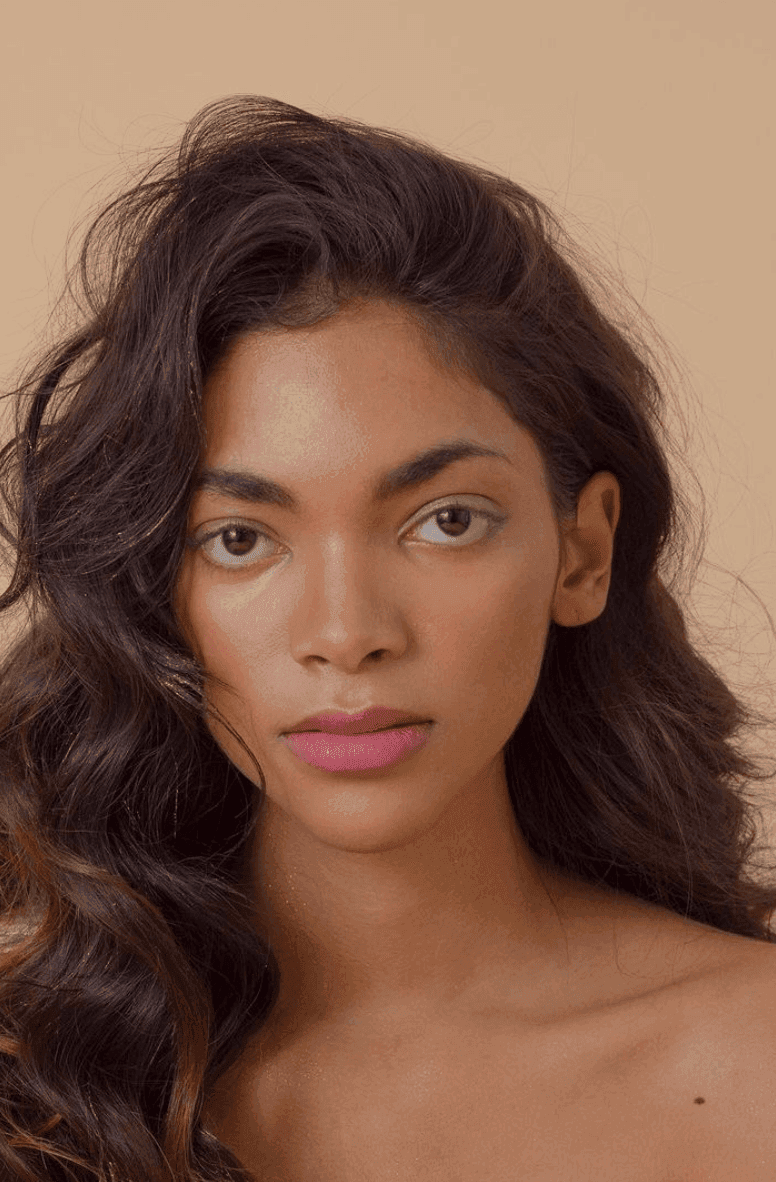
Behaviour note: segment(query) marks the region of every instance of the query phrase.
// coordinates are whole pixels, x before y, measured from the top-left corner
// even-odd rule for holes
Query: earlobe
[[[578,499],[576,517],[561,526],[560,534],[562,556],[553,605],[552,620],[561,626],[574,627],[588,623],[600,616],[606,605],[611,577],[611,568],[615,533],[620,513],[620,493],[618,480],[611,472],[598,472],[583,487]]]

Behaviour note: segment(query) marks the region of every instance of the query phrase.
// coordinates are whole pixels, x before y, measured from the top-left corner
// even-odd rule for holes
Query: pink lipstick
[[[327,711],[307,716],[284,732],[281,737],[299,759],[311,765],[333,772],[362,771],[389,766],[407,757],[427,742],[433,725],[432,720],[411,711],[379,705],[365,708],[355,712]]]
[[[430,722],[426,716],[409,711],[380,705],[375,705],[355,712],[327,711],[308,716],[286,729],[283,733],[306,732],[328,732],[336,734],[359,734],[381,730],[393,726]]]
[[[354,734],[339,734],[323,731],[310,731],[290,733],[281,736],[297,757],[306,763],[332,772],[359,771],[382,768],[397,763],[426,744],[430,734],[433,723],[425,722],[420,724],[400,725],[373,732]]]

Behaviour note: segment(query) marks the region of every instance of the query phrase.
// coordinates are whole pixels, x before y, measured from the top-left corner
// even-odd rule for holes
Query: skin
[[[572,628],[597,618],[606,604],[620,500],[616,477],[599,471],[580,493],[576,518],[559,524],[553,515],[540,450],[494,394],[435,360],[415,323],[395,305],[364,301],[311,328],[256,333],[235,342],[204,389],[207,444],[201,465],[261,473],[290,487],[303,505],[298,519],[286,509],[201,490],[190,504],[189,537],[196,537],[235,517],[270,534],[248,567],[215,566],[201,550],[187,550],[174,599],[181,625],[205,669],[232,688],[208,682],[208,699],[238,731],[258,760],[266,779],[266,809],[247,865],[259,925],[271,936],[284,983],[275,1020],[299,1030],[322,1022],[359,1024],[497,998],[503,992],[527,1002],[568,966],[568,940],[558,908],[565,881],[539,865],[523,843],[509,800],[502,751],[534,693],[550,622]],[[374,703],[406,708],[435,720],[427,746],[396,766],[356,776],[330,773],[301,763],[278,735],[314,711],[358,709]],[[458,461],[428,483],[378,506],[370,489],[377,476],[426,447],[458,437],[506,450],[511,463],[484,457]],[[432,518],[416,524],[438,500],[454,496],[505,518],[489,538],[476,514],[462,544]],[[257,773],[235,741],[213,716],[208,725],[227,756],[256,783]],[[210,548],[218,561],[230,562],[221,537]]]

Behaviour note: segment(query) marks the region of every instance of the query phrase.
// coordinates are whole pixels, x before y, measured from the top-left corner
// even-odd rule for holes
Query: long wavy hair
[[[196,472],[204,441],[201,392],[208,374],[238,333],[319,322],[355,298],[388,299],[415,317],[444,363],[474,376],[499,397],[542,449],[557,518],[573,514],[578,492],[597,470],[611,470],[620,482],[621,507],[607,607],[596,620],[574,629],[551,624],[537,688],[505,751],[510,794],[522,835],[538,858],[588,881],[608,885],[724,931],[769,941],[776,881],[751,875],[757,828],[747,785],[774,775],[740,745],[744,733],[772,721],[738,698],[691,641],[669,568],[685,562],[691,515],[669,472],[665,382],[632,313],[618,317],[548,206],[509,179],[393,131],[315,115],[267,97],[234,96],[211,104],[91,223],[66,289],[77,305],[77,323],[30,364],[14,390],[15,434],[0,453],[5,542],[13,549],[13,572],[0,611],[28,613],[0,665],[0,913],[7,923],[0,965],[0,1175],[25,1182],[205,1182],[252,1177],[200,1121],[205,1093],[267,1017],[278,995],[279,965],[257,930],[244,878],[247,844],[261,816],[263,793],[228,760],[208,730],[203,670],[185,640],[172,607]]]

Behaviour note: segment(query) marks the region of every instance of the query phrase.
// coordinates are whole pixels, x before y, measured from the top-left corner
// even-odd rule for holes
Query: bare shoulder
[[[692,1122],[693,1136],[687,1144],[703,1182],[727,1182],[733,1176],[745,1177],[748,1182],[772,1182],[776,1175],[776,944],[718,932],[711,942],[719,956],[689,982],[677,1008],[678,1023],[671,1058],[672,1074],[685,1095],[693,1090]]]
[[[626,1088],[618,1066],[617,1082],[628,1098],[629,1111],[647,1114],[649,1126],[661,1130],[663,1178],[676,1182],[725,1182],[737,1176],[749,1182],[773,1182],[776,1177],[776,944],[723,931],[636,900],[620,899],[611,911],[616,917],[617,974],[612,976],[612,1001],[610,1021],[617,1030],[616,1047],[625,1031],[623,1062],[633,1068]]]

